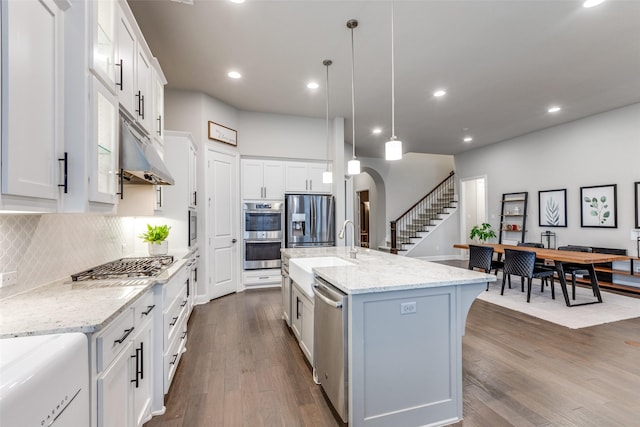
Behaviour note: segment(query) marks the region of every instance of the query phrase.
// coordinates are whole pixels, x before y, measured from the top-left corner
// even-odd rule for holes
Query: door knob
[[[237,239],[233,238],[231,242],[235,244],[237,241]]]

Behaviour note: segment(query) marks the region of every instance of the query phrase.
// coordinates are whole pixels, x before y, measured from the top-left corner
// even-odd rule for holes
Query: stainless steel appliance
[[[73,281],[131,278],[136,278],[155,277],[173,263],[173,256],[155,256],[152,257],[123,258],[100,265],[76,274],[71,275]]]
[[[314,341],[315,363],[315,375],[336,411],[344,422],[348,422],[348,369],[347,358],[348,354],[347,333],[347,296],[327,282],[316,276],[314,280]]]
[[[280,202],[260,202],[256,203],[244,203],[243,207],[244,227],[243,231],[244,249],[244,259],[243,266],[245,270],[254,269],[280,268],[281,262],[281,256],[280,251],[282,247],[283,235],[283,204]]]
[[[36,426],[67,427],[90,426],[90,418],[88,348],[88,341],[86,335],[79,333],[59,334],[7,338],[0,340],[0,414],[0,426]]]
[[[286,247],[292,247],[335,246],[335,207],[333,195],[288,194],[285,201],[286,223]]]
[[[187,221],[188,229],[188,248],[194,248],[197,244],[197,211],[194,209],[188,209],[188,223]]]

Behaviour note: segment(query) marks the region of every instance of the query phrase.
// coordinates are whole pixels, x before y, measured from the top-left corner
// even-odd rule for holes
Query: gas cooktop
[[[150,257],[124,258],[103,264],[85,271],[71,275],[72,281],[98,280],[105,279],[135,278],[154,277],[161,273],[164,269],[173,263],[173,256],[156,256]]]

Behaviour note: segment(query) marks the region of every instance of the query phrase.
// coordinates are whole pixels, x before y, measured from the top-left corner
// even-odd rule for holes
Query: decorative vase
[[[160,256],[167,255],[168,251],[168,242],[169,241],[165,240],[157,243],[148,242],[148,247],[149,255],[152,256]]]

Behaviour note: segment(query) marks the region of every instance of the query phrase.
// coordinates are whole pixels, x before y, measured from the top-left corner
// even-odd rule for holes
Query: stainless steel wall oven
[[[281,258],[280,249],[282,248],[283,236],[283,203],[279,202],[264,202],[250,203],[248,202],[243,204],[243,217],[244,221],[243,230],[243,249],[244,257],[243,266],[245,270],[254,269],[280,268],[281,262]]]

